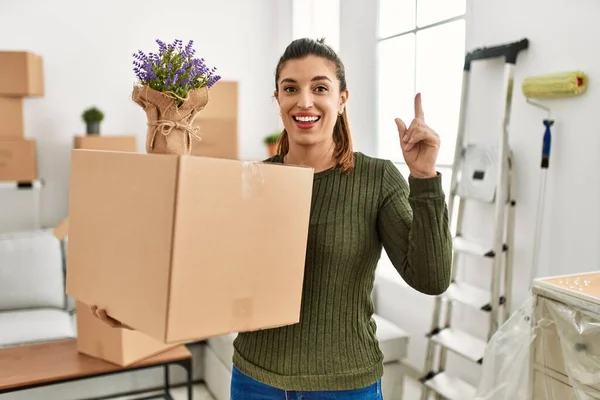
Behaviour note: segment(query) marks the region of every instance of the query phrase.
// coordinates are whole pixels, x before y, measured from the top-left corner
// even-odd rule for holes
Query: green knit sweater
[[[294,325],[239,334],[235,340],[233,362],[240,371],[261,382],[286,390],[349,390],[367,386],[377,381],[383,374],[383,356],[376,337],[376,326],[372,318],[374,308],[371,298],[376,267],[383,247],[398,272],[409,285],[422,293],[434,295],[445,291],[450,281],[452,246],[444,194],[441,185],[441,176],[427,179],[404,179],[392,162],[355,153],[355,167],[349,174],[333,169],[315,173],[314,180],[300,322]],[[283,158],[276,156],[265,161],[281,163]]]

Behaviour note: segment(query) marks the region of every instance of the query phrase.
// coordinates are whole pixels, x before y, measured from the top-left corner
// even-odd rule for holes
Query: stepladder
[[[460,112],[448,201],[448,215],[453,237],[453,254],[451,283],[447,291],[435,298],[430,329],[426,336],[428,340],[423,374],[420,380],[423,386],[421,400],[433,398],[455,400],[474,399],[476,387],[450,372],[448,366],[448,351],[476,365],[482,363],[487,343],[502,323],[508,319],[510,310],[515,212],[516,204],[515,182],[516,178],[514,159],[509,144],[509,132],[515,69],[518,55],[529,46],[528,38],[511,43],[476,49],[466,54],[463,72]],[[491,141],[478,141],[473,134],[468,136],[465,128],[469,109],[470,80],[473,63],[504,58],[504,69],[502,93],[503,98],[502,121],[498,137]],[[465,228],[465,218],[472,203],[485,203],[490,211],[489,236],[484,239],[478,239],[464,234]],[[453,325],[453,308],[458,305],[478,310],[482,319],[476,323],[485,325],[486,336],[474,335]],[[461,265],[464,257],[479,260],[482,268],[489,268],[489,282],[484,286],[471,284],[464,279],[461,273]]]

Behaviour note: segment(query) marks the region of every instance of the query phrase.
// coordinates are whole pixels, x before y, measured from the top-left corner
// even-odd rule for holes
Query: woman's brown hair
[[[344,65],[339,57],[331,47],[325,44],[323,39],[315,40],[305,38],[292,41],[288,46],[279,60],[276,70],[275,77],[275,86],[278,93],[279,89],[278,82],[281,70],[286,62],[290,60],[299,59],[312,55],[323,58],[333,63],[336,69],[336,76],[339,82],[340,92],[346,91],[347,87]],[[354,166],[354,161],[352,137],[346,112],[346,107],[338,117],[333,130],[333,138],[335,146],[334,155],[338,166],[343,172],[350,171]],[[280,155],[286,155],[289,150],[289,139],[286,130],[284,129],[279,139],[277,153]]]

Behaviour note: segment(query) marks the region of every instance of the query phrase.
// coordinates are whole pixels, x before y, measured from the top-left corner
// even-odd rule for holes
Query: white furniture
[[[591,399],[600,399],[600,272],[595,272],[538,279],[534,283],[532,291],[534,295],[533,322],[533,339],[531,343],[530,372],[530,399],[535,400],[558,399],[562,400]]]
[[[377,325],[377,334],[384,357],[384,375],[382,379],[383,396],[385,400],[402,400],[404,377],[404,367],[401,361],[405,358],[408,346],[409,336],[406,332],[387,320],[384,316],[377,314],[374,317]],[[230,334],[208,339],[204,354],[204,377],[207,387],[216,400],[230,400],[230,383],[232,367],[233,344],[236,334]],[[377,313],[377,299],[386,294],[378,291],[377,279],[373,296],[375,307]]]
[[[45,184],[44,179],[30,182],[0,181],[0,203],[4,212],[0,213],[0,234],[26,230],[40,229],[41,223],[41,206],[42,198],[44,194]]]
[[[76,337],[72,310],[64,289],[64,259],[60,241],[54,237],[51,230],[39,230],[37,231],[0,235],[0,347]]]

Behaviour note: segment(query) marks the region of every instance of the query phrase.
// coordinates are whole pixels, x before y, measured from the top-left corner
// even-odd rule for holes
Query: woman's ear
[[[345,109],[349,96],[349,92],[347,89],[341,93],[340,96],[340,106],[339,112],[341,113]]]

